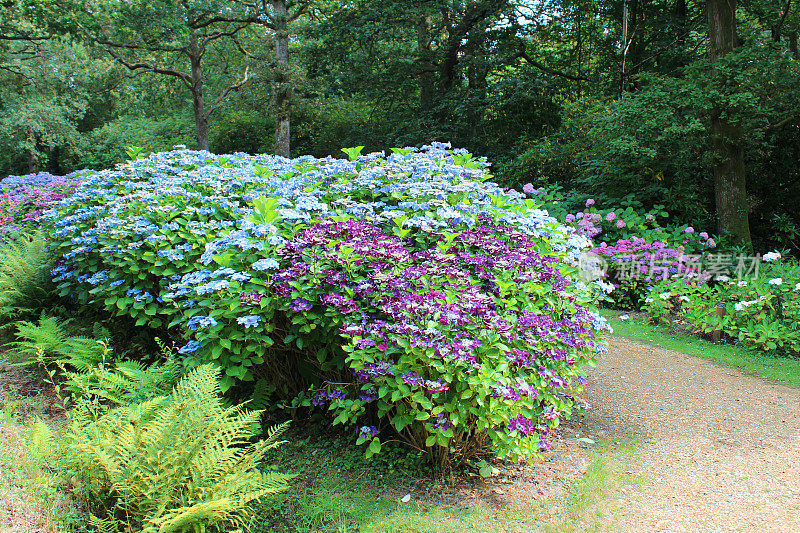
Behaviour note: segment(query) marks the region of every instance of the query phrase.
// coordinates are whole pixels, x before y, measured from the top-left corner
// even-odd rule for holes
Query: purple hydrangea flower
[[[309,301],[303,298],[297,298],[293,300],[290,306],[291,310],[296,312],[305,311],[311,310],[313,308],[313,304]]]
[[[374,426],[362,426],[359,430],[358,438],[360,439],[367,440],[371,439],[377,435],[379,430]]]
[[[509,431],[518,431],[520,435],[527,436],[535,432],[535,425],[532,420],[528,418],[521,414],[518,415],[518,416],[510,420],[508,426]]]

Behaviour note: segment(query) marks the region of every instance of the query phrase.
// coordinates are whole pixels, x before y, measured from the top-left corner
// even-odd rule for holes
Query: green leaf
[[[380,453],[381,449],[381,445],[380,441],[378,437],[374,437],[369,446],[369,450],[374,454]]]

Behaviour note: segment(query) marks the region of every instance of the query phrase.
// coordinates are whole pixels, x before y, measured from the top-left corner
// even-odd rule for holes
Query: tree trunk
[[[675,7],[675,16],[677,20],[678,41],[682,51],[685,46],[687,41],[687,35],[690,24],[689,23],[689,14],[686,0],[677,0]]]
[[[420,72],[419,76],[420,92],[420,106],[422,111],[430,111],[434,81],[434,66],[432,60],[431,39],[430,32],[431,16],[420,17],[420,19],[417,24],[417,42],[420,61]]]
[[[28,172],[32,174],[37,173],[39,169],[39,165],[38,158],[34,149],[29,148],[26,149],[28,161]]]
[[[275,140],[274,153],[279,156],[290,157],[290,138],[291,130],[290,126],[292,89],[290,84],[289,61],[289,43],[287,5],[285,0],[273,0],[273,5],[275,12],[275,21],[276,43],[275,47],[277,67],[275,81]]]
[[[688,18],[688,12],[686,0],[677,0],[675,6],[675,14],[681,24],[682,29],[687,26]]]
[[[713,164],[718,230],[721,234],[730,236],[736,244],[742,245],[752,251],[752,246],[749,225],[743,141],[744,134],[740,125],[730,122],[723,114],[722,109],[714,108],[711,114],[711,121],[713,136],[714,160]],[[715,62],[732,52],[738,41],[736,33],[736,0],[706,0],[708,17],[711,61]],[[720,85],[728,85],[730,80],[719,80]]]
[[[624,91],[625,79],[626,57],[629,41],[628,35],[629,21],[629,0],[623,0],[622,25],[622,37],[620,43],[619,81],[618,94],[618,98],[622,97]]]
[[[788,34],[789,48],[793,56],[796,60],[800,60],[800,51],[798,48],[798,31],[793,31]]]
[[[205,110],[203,78],[201,66],[202,54],[199,48],[197,35],[193,34],[190,42],[189,51],[191,67],[191,90],[195,123],[197,144],[199,150],[209,150],[208,127],[208,115]]]

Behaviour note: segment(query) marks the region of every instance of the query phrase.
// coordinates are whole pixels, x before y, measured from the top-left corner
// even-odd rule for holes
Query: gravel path
[[[603,509],[609,531],[632,532],[800,532],[800,391],[710,363],[703,359],[613,336],[609,345],[609,353],[590,374],[586,395],[593,407],[576,422],[582,432],[600,438],[622,438],[635,434],[638,438],[638,455],[627,473],[644,478],[643,484],[628,486]]]

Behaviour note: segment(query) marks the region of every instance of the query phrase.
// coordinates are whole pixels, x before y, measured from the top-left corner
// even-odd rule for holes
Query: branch
[[[551,68],[531,58],[524,48],[526,43],[520,41],[521,48],[516,57],[523,59],[532,66],[544,72],[564,78],[573,81],[591,81],[590,79],[584,76],[571,74]]]
[[[306,13],[312,2],[312,0],[307,0],[299,3],[299,7],[295,9],[293,14],[288,18],[287,23],[290,23],[295,21],[301,16]],[[294,8],[296,4],[293,2],[289,2],[287,5],[287,9]]]
[[[138,71],[143,72],[150,72],[179,78],[191,89],[192,79],[190,75],[176,70],[159,67],[148,63],[132,63],[128,61],[112,48],[107,46],[106,50],[117,62],[134,72]]]
[[[201,44],[201,49],[204,53],[208,44],[213,41],[220,38],[227,37],[234,37],[240,31],[246,28],[248,24],[244,24],[227,31],[218,31],[206,36],[203,40]]]
[[[773,125],[768,125],[765,131],[772,131],[780,129],[784,127],[800,117],[800,112],[797,112],[781,121]]]
[[[781,30],[786,20],[790,10],[792,4],[792,0],[787,0],[787,3],[780,20],[778,24],[774,30],[777,35],[780,35]]]
[[[23,33],[17,33],[13,34],[0,34],[0,41],[41,41],[50,40],[52,37],[52,35],[42,36],[35,36]]]
[[[632,69],[637,69],[649,61],[659,56],[663,53],[670,49],[677,43],[684,39],[690,34],[692,30],[688,30],[677,37],[671,42],[646,58],[641,61],[632,67]]]
[[[206,115],[207,118],[210,117],[217,108],[228,96],[232,92],[239,91],[249,79],[250,72],[249,67],[249,60],[251,56],[244,48],[238,40],[234,38],[234,42],[241,53],[245,54],[245,62],[246,60],[245,70],[242,78],[239,82],[229,86],[219,95],[211,105]]]
[[[206,115],[209,118],[212,114],[218,107],[228,96],[231,92],[235,92],[240,90],[245,83],[249,80],[249,65],[247,65],[244,72],[243,77],[239,82],[228,87],[219,95],[211,105]]]
[[[109,47],[122,49],[133,50],[159,51],[164,52],[185,52],[185,47],[168,47],[155,45],[153,44],[139,45],[127,43],[120,43],[112,41],[103,32],[103,39],[96,38],[92,39],[95,43],[103,46],[107,48]]]

